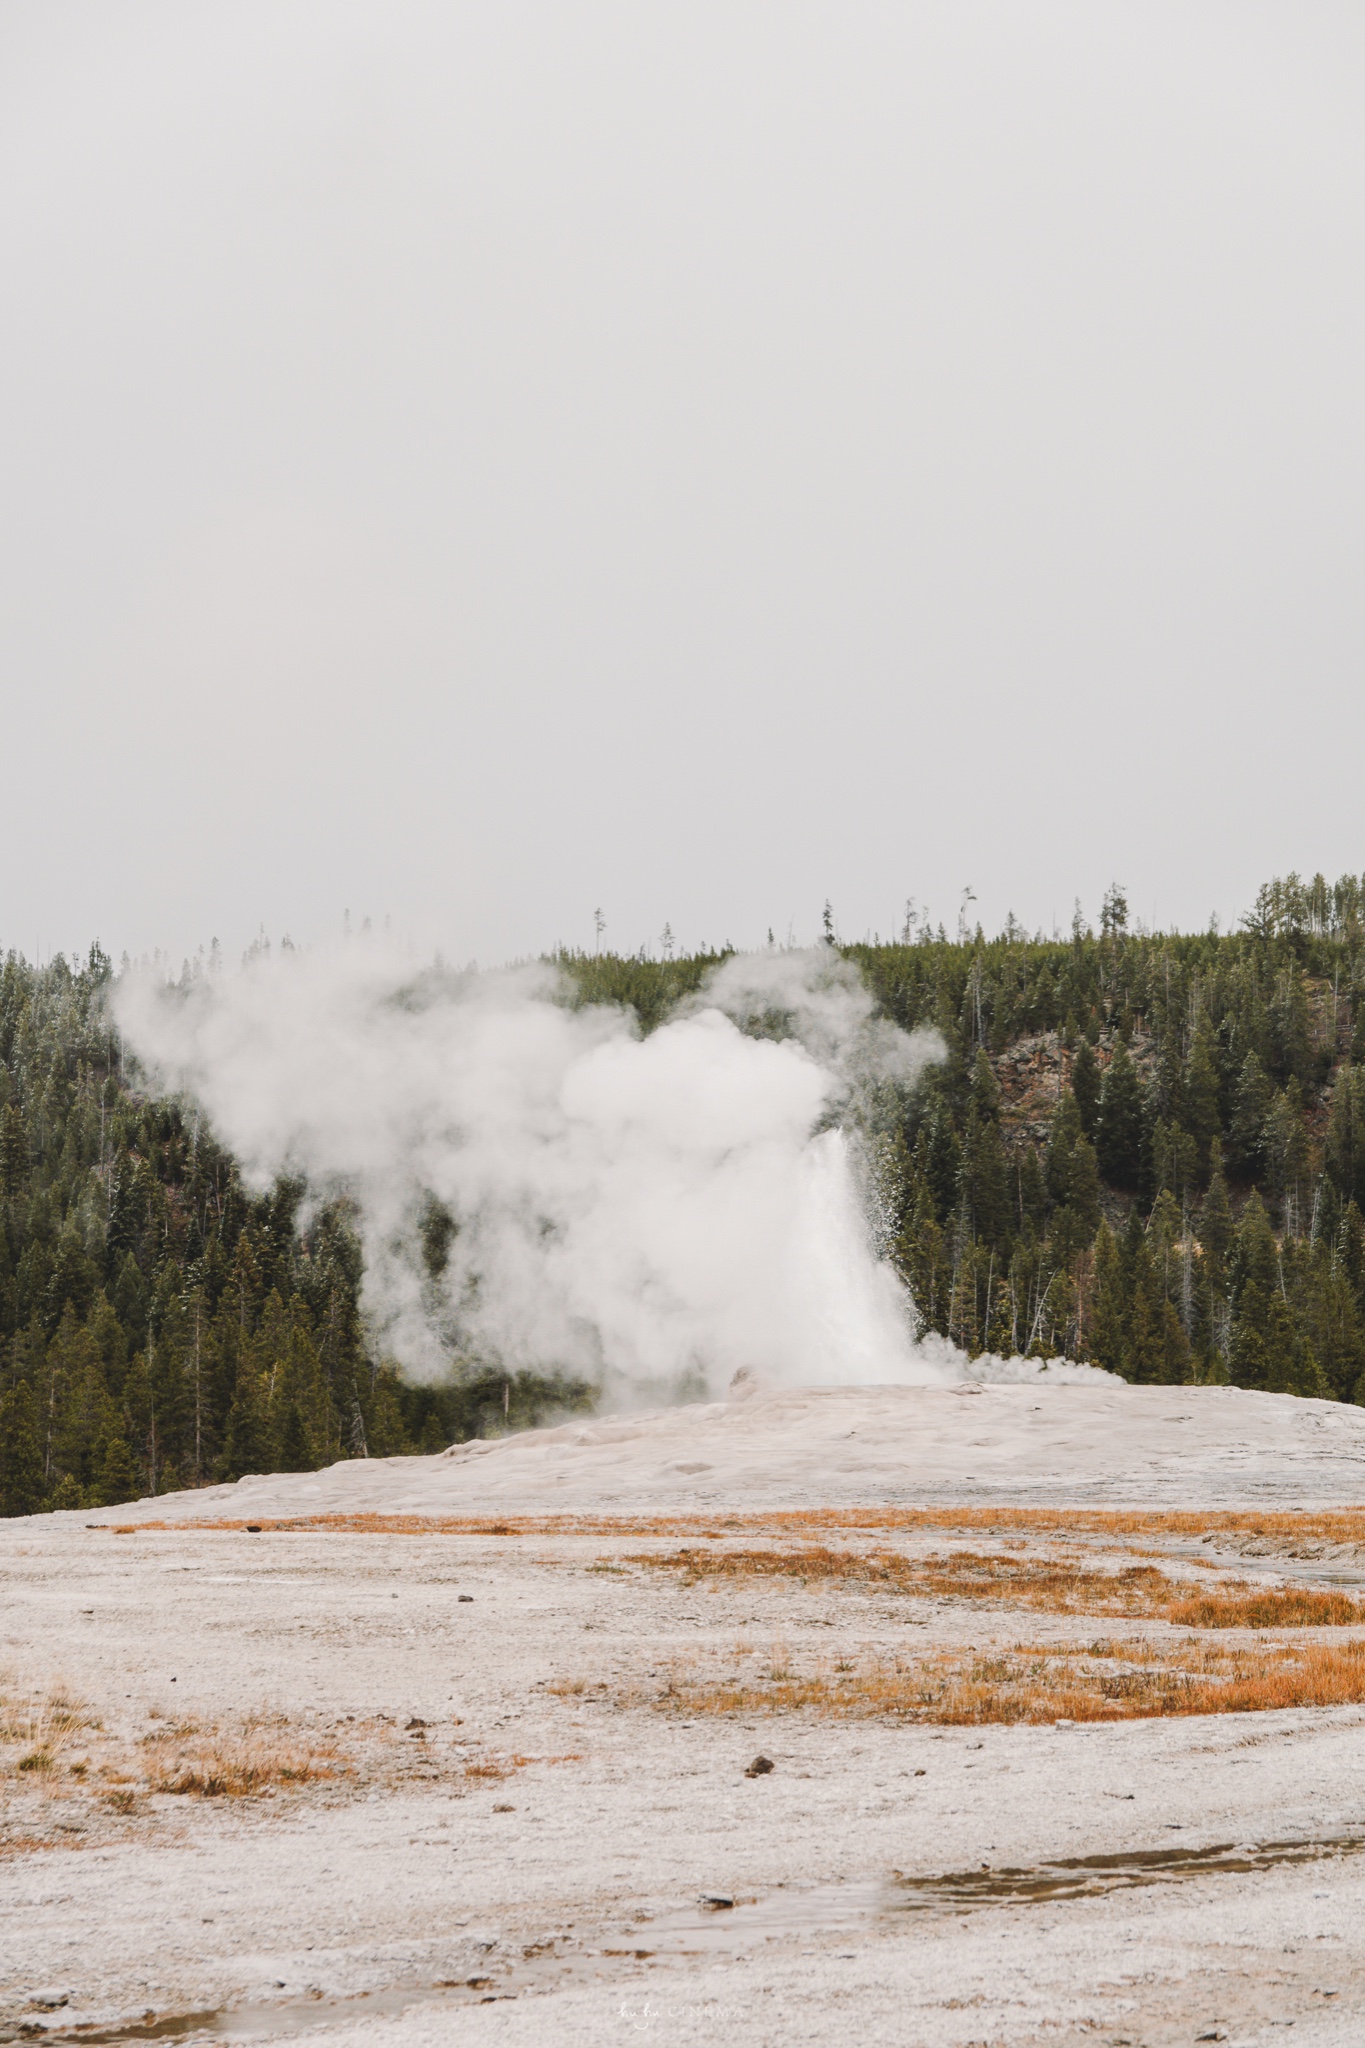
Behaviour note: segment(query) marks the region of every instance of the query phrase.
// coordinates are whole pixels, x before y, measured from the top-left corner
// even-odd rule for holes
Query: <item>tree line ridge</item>
[[[1365,880],[1269,882],[1237,931],[1179,935],[1130,930],[1123,891],[1110,890],[1096,931],[1077,917],[1068,936],[907,929],[898,943],[840,945],[897,1025],[937,1029],[947,1051],[915,1091],[875,1088],[860,1112],[877,1237],[910,1286],[920,1323],[965,1349],[1087,1359],[1138,1383],[1219,1382],[1365,1404]],[[339,1458],[427,1450],[591,1402],[592,1388],[562,1374],[505,1373],[494,1360],[457,1360],[445,1385],[410,1387],[376,1351],[361,1312],[362,1255],[345,1201],[310,1206],[296,1181],[254,1195],[230,1156],[184,1104],[146,1095],[123,1061],[106,1003],[113,965],[97,945],[85,959],[31,964],[12,951],[0,965],[0,1514],[99,1505],[256,1471],[310,1469]],[[724,957],[710,951],[674,958],[561,953],[568,1000],[629,1004],[649,1031]]]

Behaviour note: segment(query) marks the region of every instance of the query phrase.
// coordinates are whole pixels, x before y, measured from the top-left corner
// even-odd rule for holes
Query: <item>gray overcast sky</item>
[[[1364,868],[1365,12],[1348,2],[780,0],[438,0],[7,0],[0,7],[0,677],[4,693],[0,945],[241,946],[259,925],[309,941],[369,913],[488,961],[591,937],[595,906],[623,950],[672,927],[684,944],[814,935],[827,896],[845,937],[891,928],[911,892],[951,926],[966,884],[985,922],[1052,923],[1123,878],[1137,916],[1188,927],[1237,913],[1272,871]]]

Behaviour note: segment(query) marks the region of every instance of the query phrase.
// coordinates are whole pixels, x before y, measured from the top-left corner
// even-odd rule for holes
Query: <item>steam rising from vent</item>
[[[732,957],[699,996],[646,1038],[627,1010],[570,1007],[561,977],[546,966],[491,974],[420,970],[378,943],[355,942],[336,950],[258,958],[239,973],[172,990],[129,977],[116,1000],[124,1033],[159,1085],[197,1100],[258,1185],[285,1171],[305,1175],[315,1194],[349,1191],[358,1205],[367,1258],[366,1305],[380,1340],[416,1378],[445,1372],[452,1354],[589,1375],[611,1393],[658,1397],[721,1391],[741,1366],[790,1384],[949,1378],[948,1362],[914,1345],[910,1301],[890,1268],[875,1256],[862,1195],[853,1112],[879,1083],[911,1084],[943,1048],[934,1033],[905,1034],[880,1018],[853,968],[824,951]]]

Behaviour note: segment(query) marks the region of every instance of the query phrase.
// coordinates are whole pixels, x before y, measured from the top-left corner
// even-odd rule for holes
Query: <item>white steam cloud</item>
[[[160,1086],[192,1097],[258,1185],[285,1171],[304,1175],[316,1193],[347,1189],[357,1202],[367,1255],[366,1306],[381,1340],[413,1376],[444,1372],[453,1347],[515,1367],[584,1373],[620,1393],[719,1392],[742,1366],[787,1384],[941,1379],[945,1367],[913,1343],[911,1303],[891,1269],[874,1255],[860,1184],[857,1144],[840,1122],[860,1091],[881,1080],[911,1084],[943,1048],[934,1033],[905,1034],[878,1017],[854,970],[824,953],[759,954],[726,961],[699,997],[646,1037],[626,1009],[569,1007],[556,971],[543,967],[497,973],[418,972],[387,946],[358,940],[336,950],[279,954],[177,990],[131,975],[119,988],[116,1011],[128,1041]]]

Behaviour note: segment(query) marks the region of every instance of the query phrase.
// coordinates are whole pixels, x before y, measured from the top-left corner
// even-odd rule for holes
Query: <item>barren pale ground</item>
[[[1230,1391],[1041,1386],[787,1394],[540,1433],[430,1459],[354,1464],[109,1510],[2,1524],[0,2038],[305,2040],[328,2044],[871,2043],[1359,2043],[1365,2033],[1365,1647],[1365,1464],[1365,1411]]]

